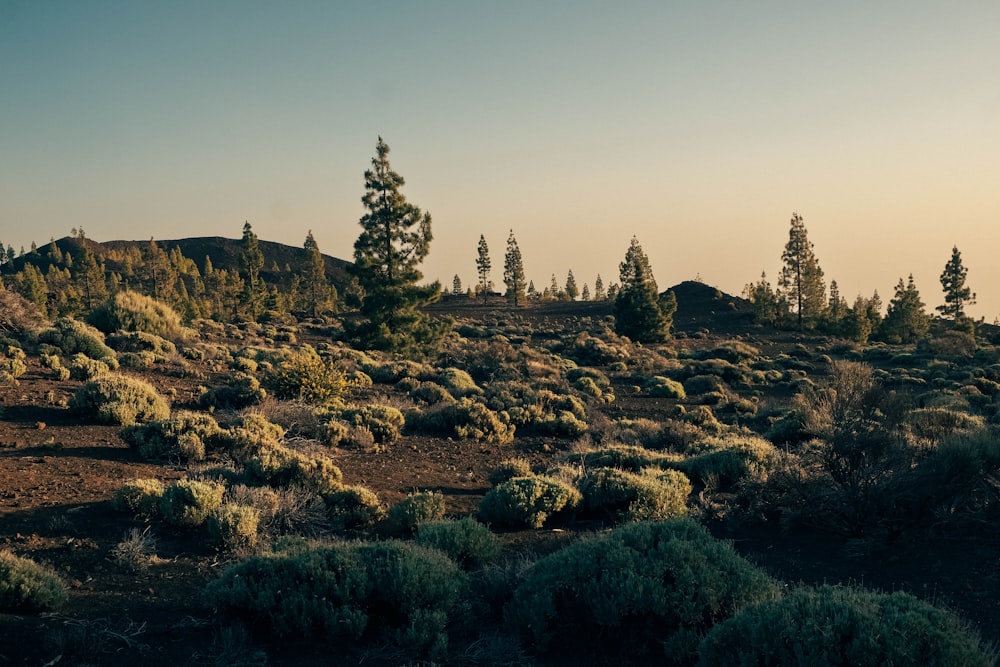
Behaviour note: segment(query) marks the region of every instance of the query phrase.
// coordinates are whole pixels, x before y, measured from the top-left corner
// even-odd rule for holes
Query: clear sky
[[[929,308],[942,303],[939,275],[957,244],[980,302],[969,311],[992,322],[1000,313],[1000,27],[1000,1],[692,1],[341,2],[0,0],[0,242],[27,247],[82,227],[93,240],[239,236],[246,219],[260,238],[300,246],[311,228],[323,252],[350,260],[362,210],[363,178],[381,134],[390,146],[392,166],[405,177],[408,200],[433,214],[435,239],[423,273],[450,288],[454,273],[473,285],[478,235],[487,237],[499,286],[508,229],[515,230],[528,276],[540,289],[572,268],[579,285],[614,281],[632,235],[644,246],[661,288],[695,277],[736,295],[765,269],[774,282],[793,210],[803,216],[821,266],[848,299],[877,290],[887,302],[899,277],[912,273]]]

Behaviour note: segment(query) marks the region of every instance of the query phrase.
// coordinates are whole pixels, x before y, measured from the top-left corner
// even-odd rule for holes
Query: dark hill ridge
[[[167,253],[177,246],[184,256],[194,261],[200,271],[204,272],[205,258],[209,257],[215,269],[239,270],[239,260],[242,240],[219,237],[200,237],[172,240],[156,240],[156,244]],[[264,259],[264,277],[269,283],[277,278],[271,269],[275,264],[282,272],[288,265],[294,273],[304,262],[305,249],[269,241],[258,240]],[[97,256],[106,257],[110,251],[123,251],[130,247],[144,248],[149,241],[116,240],[101,242],[73,237],[64,237],[54,241],[61,252],[76,255],[84,246]],[[21,270],[26,262],[30,262],[45,273],[51,263],[47,256],[48,244],[44,244],[35,251],[17,259],[5,270],[12,273]],[[324,254],[327,277],[339,290],[346,284],[349,262]],[[108,270],[119,270],[113,263],[109,263]]]
[[[677,300],[678,306],[674,318],[674,330],[691,331],[701,328],[707,328],[715,332],[729,332],[739,329],[744,329],[753,322],[753,306],[748,300],[725,293],[718,289],[697,281],[684,281],[670,288]]]

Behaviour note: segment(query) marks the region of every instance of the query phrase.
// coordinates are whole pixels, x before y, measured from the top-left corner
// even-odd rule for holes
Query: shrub
[[[582,499],[580,492],[572,486],[558,480],[542,476],[527,476],[509,479],[490,490],[480,503],[479,512],[482,520],[500,525],[540,528],[548,519],[562,511],[575,508]]]
[[[391,641],[431,657],[442,657],[447,643],[445,628],[449,614],[466,586],[466,578],[458,567],[442,552],[406,542],[388,541],[377,543],[343,543],[248,559],[228,569],[220,579],[209,585],[206,594],[209,602],[224,612],[240,615],[252,621],[264,623],[276,636],[358,640],[365,636]]]
[[[111,369],[106,363],[92,359],[81,353],[76,353],[70,360],[68,368],[70,372],[70,378],[78,380],[88,380],[103,374],[109,373]]]
[[[797,590],[779,600],[766,601],[749,607],[712,629],[701,643],[699,667],[746,667],[763,665],[779,667],[910,665],[915,666],[992,665],[993,661],[972,630],[950,614],[903,592],[883,594],[845,587],[824,586],[816,589],[806,588]]]
[[[438,384],[433,382],[423,382],[415,381],[414,386],[408,390],[408,395],[412,398],[423,403],[432,405],[442,403],[451,403],[455,401],[454,397],[445,388]]]
[[[460,398],[482,394],[482,389],[478,387],[472,377],[466,371],[456,368],[446,368],[439,373],[437,380],[450,394],[456,398]]]
[[[940,407],[930,407],[912,410],[906,417],[905,423],[910,433],[914,436],[934,442],[938,441],[953,433],[971,432],[982,428],[984,424],[983,418],[961,411]]]
[[[205,522],[210,514],[221,505],[225,487],[220,483],[185,479],[175,483],[165,489],[160,501],[160,511],[167,522],[179,526],[198,526]]]
[[[0,609],[16,612],[36,612],[56,609],[66,602],[68,596],[65,585],[60,577],[52,570],[35,562],[29,558],[19,557],[6,550],[0,550]]]
[[[124,483],[116,492],[113,502],[115,508],[120,511],[127,512],[140,516],[150,516],[157,511],[161,498],[164,492],[164,487],[160,479],[138,478]]]
[[[71,318],[64,317],[57,320],[51,328],[43,330],[39,335],[39,342],[57,347],[66,355],[81,353],[92,359],[104,362],[114,369],[118,368],[117,357],[114,351],[105,344],[103,334],[96,329]]]
[[[126,290],[114,294],[108,301],[94,309],[88,318],[88,322],[106,334],[117,331],[142,332],[153,334],[172,341],[179,342],[191,337],[192,332],[183,326],[179,315],[168,305],[143,294]]]
[[[526,477],[532,474],[530,462],[526,459],[522,458],[508,458],[503,460],[489,472],[488,480],[493,487],[515,477]]]
[[[643,387],[644,391],[650,396],[672,398],[678,400],[686,400],[686,395],[684,386],[679,382],[663,376],[655,376],[646,381]]]
[[[210,388],[199,397],[199,402],[202,407],[211,408],[241,409],[259,403],[265,399],[267,395],[266,390],[262,388],[257,378],[244,372],[237,372],[228,378],[226,384]]]
[[[260,514],[258,510],[250,506],[231,503],[226,503],[213,510],[207,517],[207,528],[214,539],[225,548],[232,549],[251,547],[257,543]]]
[[[444,496],[439,492],[427,491],[410,494],[403,500],[391,507],[388,514],[389,521],[396,530],[405,533],[415,532],[418,526],[429,521],[435,521],[443,518],[446,510]]]
[[[580,419],[572,412],[567,410],[563,410],[555,414],[547,414],[535,422],[534,426],[539,432],[560,437],[576,437],[582,435],[588,431],[588,424],[584,421]]]
[[[769,441],[754,436],[728,436],[721,439],[706,439],[688,450],[689,457],[675,466],[693,479],[708,487],[715,488],[730,487],[749,477],[762,482],[766,477],[777,457],[777,450]]]
[[[637,473],[611,468],[601,468],[591,472],[584,480],[581,487],[586,508],[592,512],[598,512],[629,521],[658,521],[681,517],[687,514],[686,501],[692,490],[691,484],[686,475],[678,471],[650,469]]]
[[[676,460],[675,456],[651,451],[639,446],[614,444],[598,449],[569,455],[569,461],[582,463],[586,468],[616,468],[636,472],[651,466],[661,466]]]
[[[123,430],[121,435],[126,442],[137,449],[143,458],[177,457],[189,461],[199,461],[204,458],[207,445],[218,442],[222,438],[223,430],[211,415],[188,411],[179,411],[169,419],[130,427]]]
[[[336,404],[348,386],[346,375],[329,360],[321,358],[313,347],[305,345],[278,363],[272,372],[267,375],[266,383],[279,398],[290,399],[297,398],[314,405],[325,405]]]
[[[398,409],[387,405],[377,404],[370,404],[357,408],[351,408],[343,411],[341,418],[350,425],[366,429],[371,432],[375,443],[379,445],[386,445],[391,444],[397,440],[405,423],[405,417]]]
[[[276,487],[282,487],[294,484],[320,494],[336,491],[342,484],[342,472],[329,459],[323,456],[312,457],[276,443],[270,442],[263,445],[249,457],[246,463],[246,475],[251,482],[267,484]]]
[[[604,656],[615,650],[636,655],[648,655],[661,648],[669,660],[690,665],[697,649],[698,635],[747,604],[777,597],[777,586],[767,575],[741,558],[729,544],[715,540],[704,528],[689,519],[665,522],[627,524],[602,537],[581,540],[536,562],[527,572],[505,609],[505,620],[542,650],[597,650]]]
[[[129,426],[141,421],[163,420],[169,416],[170,408],[165,399],[148,383],[142,380],[119,374],[107,374],[96,378],[81,386],[75,393],[70,402],[71,407],[79,413],[94,417],[101,422]]]
[[[364,528],[379,520],[385,515],[385,511],[377,495],[372,491],[362,486],[343,486],[338,489],[323,495],[329,517],[335,526],[344,530]]]
[[[460,438],[469,438],[477,440],[492,441],[504,444],[513,441],[515,427],[507,423],[496,413],[481,403],[465,398],[455,403],[438,406],[425,410],[421,413],[415,412],[408,413],[411,425],[416,429],[429,432],[452,434]]]
[[[127,332],[119,332],[108,335],[106,339],[107,344],[118,352],[147,353],[162,356],[176,354],[176,344],[155,334],[139,331],[129,331]]]
[[[0,331],[21,336],[37,329],[42,326],[44,320],[36,305],[11,290],[0,287]]]
[[[499,556],[500,550],[499,540],[488,528],[471,517],[467,517],[457,520],[446,519],[418,524],[416,538],[417,544],[441,550],[464,569],[468,570],[481,567],[493,561]]]

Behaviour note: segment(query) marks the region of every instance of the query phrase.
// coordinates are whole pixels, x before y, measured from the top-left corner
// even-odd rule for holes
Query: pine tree
[[[745,297],[752,303],[754,314],[754,321],[759,324],[771,326],[775,325],[780,318],[781,310],[781,302],[766,276],[766,272],[762,272],[760,282],[748,284],[744,290]]]
[[[479,289],[485,303],[489,295],[489,276],[491,269],[491,262],[487,242],[482,234],[479,241],[476,264],[479,281]]]
[[[362,231],[354,245],[354,263],[350,270],[358,281],[362,321],[349,327],[349,333],[356,343],[366,347],[400,353],[425,353],[435,348],[452,324],[445,320],[432,322],[419,308],[440,298],[440,286],[437,282],[426,286],[417,285],[423,277],[418,267],[428,254],[432,238],[430,214],[407,202],[400,189],[405,183],[403,177],[392,170],[388,158],[390,148],[379,136],[372,168],[365,172],[365,194],[362,201],[367,211],[359,221]]]
[[[929,330],[930,318],[924,309],[924,304],[921,300],[911,273],[906,284],[900,279],[895,289],[895,295],[889,303],[886,316],[879,329],[879,336],[890,343],[912,343],[924,337]]]
[[[459,275],[455,274],[453,278],[452,291],[452,295],[459,295],[463,293],[462,282]]]
[[[822,313],[826,306],[825,289],[823,273],[813,252],[813,244],[809,241],[802,217],[793,212],[788,240],[782,255],[783,267],[779,278],[780,296],[788,305],[789,310],[796,315],[797,326],[801,331],[807,324],[811,326]]]
[[[676,309],[676,300],[672,292],[662,299],[658,296],[658,289],[648,259],[637,240],[634,236],[624,260],[620,265],[620,275],[621,285],[618,290],[614,305],[615,325],[616,332],[639,342],[663,342],[669,335],[673,314]]]
[[[579,295],[579,291],[572,270],[569,270],[568,273],[564,291],[569,300],[575,300]]]
[[[590,291],[588,285],[584,283],[581,294],[581,301],[590,301],[590,296],[591,298]]]
[[[14,281],[21,295],[36,306],[43,316],[47,316],[47,307],[49,287],[39,269],[30,263],[25,263],[23,270],[14,275]]]
[[[264,264],[264,258],[259,246],[259,241],[249,222],[245,221],[241,243],[240,266],[244,279],[244,288],[241,303],[250,321],[256,321],[264,310],[265,288],[260,274]]]
[[[305,254],[302,275],[302,285],[306,298],[306,309],[314,319],[328,303],[329,287],[326,277],[325,261],[310,229],[303,245]]]
[[[142,257],[143,264],[142,269],[149,295],[155,299],[166,302],[172,302],[173,293],[173,286],[176,280],[176,271],[171,263],[167,254],[156,244],[155,240],[151,238]]]
[[[594,287],[594,293],[593,297],[595,301],[604,301],[607,297],[603,281],[599,273],[595,279]]]
[[[525,295],[525,276],[521,253],[512,230],[511,230],[508,238],[504,269],[504,282],[506,286],[506,299],[516,307],[524,301]]]
[[[971,305],[976,303],[976,296],[966,284],[966,279],[968,271],[963,265],[960,252],[954,245],[951,258],[945,266],[940,278],[944,293],[945,304],[936,307],[937,311],[941,313],[943,317],[951,319],[958,323],[966,319],[964,308],[966,304]]]
[[[99,262],[89,248],[84,246],[78,256],[78,260],[74,264],[74,275],[77,286],[83,298],[83,305],[88,311],[94,309],[99,303],[107,298],[108,292],[106,285],[105,271],[103,263]]]
[[[538,298],[538,294],[533,282],[534,281],[529,281],[526,295],[528,299],[533,299]]]

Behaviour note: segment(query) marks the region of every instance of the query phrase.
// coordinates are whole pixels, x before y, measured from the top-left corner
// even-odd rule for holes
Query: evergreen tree
[[[559,288],[556,276],[553,272],[550,280],[549,293],[552,299],[556,299],[561,297],[565,293]]]
[[[873,317],[873,310],[871,300],[858,295],[853,306],[848,309],[840,324],[840,334],[856,342],[863,344],[867,342],[870,336],[879,324]]]
[[[779,280],[780,296],[787,304],[789,310],[795,314],[798,328],[802,330],[807,324],[812,325],[823,312],[826,306],[825,289],[823,273],[813,252],[813,245],[808,239],[803,220],[797,213],[793,213],[788,241],[782,255],[783,266]]]
[[[458,274],[455,274],[453,278],[452,295],[459,295],[463,293],[463,289],[461,280]]]
[[[47,306],[49,289],[44,278],[39,269],[30,263],[25,263],[23,269],[14,276],[14,283],[22,296],[35,305],[43,316],[47,316]]]
[[[925,336],[929,330],[930,318],[924,309],[924,304],[921,300],[911,273],[906,284],[900,279],[895,289],[895,295],[889,303],[886,316],[879,329],[879,336],[888,342],[905,344],[915,342]]]
[[[600,274],[598,274],[595,281],[594,293],[593,297],[595,301],[604,301],[607,297],[605,290],[604,284]]]
[[[775,325],[781,317],[781,302],[778,296],[767,279],[766,272],[762,272],[760,282],[748,284],[744,290],[744,294],[753,306],[754,316],[754,321],[759,324],[771,326]]]
[[[106,285],[105,271],[103,263],[98,261],[90,250],[84,246],[78,256],[78,260],[74,264],[74,277],[83,300],[83,306],[89,311],[109,297]]]
[[[940,278],[944,293],[945,304],[936,307],[937,311],[941,313],[943,317],[953,320],[958,323],[966,319],[964,308],[966,304],[971,305],[976,303],[976,296],[965,283],[968,271],[963,265],[960,252],[954,245],[951,258],[945,266]]]
[[[662,299],[658,296],[658,289],[648,259],[637,240],[634,236],[624,260],[620,265],[620,274],[621,286],[618,290],[614,305],[615,325],[616,332],[639,342],[663,342],[669,335],[673,314],[676,309],[676,301],[672,292]]]
[[[307,312],[315,319],[328,303],[329,287],[326,277],[325,261],[310,229],[304,242],[304,261],[302,275],[302,288],[306,297],[305,304]]]
[[[579,291],[571,268],[568,273],[564,291],[569,300],[575,300],[579,295]]]
[[[538,294],[533,282],[534,281],[529,281],[527,292],[527,299],[533,299],[538,298]]]
[[[589,288],[586,282],[583,286],[581,294],[581,301],[589,301],[591,296]]]
[[[264,258],[259,246],[258,239],[249,222],[245,221],[241,245],[240,266],[244,280],[244,289],[241,302],[249,320],[256,321],[264,310],[265,288],[260,274],[264,264]]]
[[[173,301],[173,287],[176,281],[176,272],[167,254],[156,244],[155,240],[151,238],[142,257],[143,264],[142,269],[148,294],[155,299],[169,303]]]
[[[365,194],[362,201],[367,211],[359,222],[363,230],[354,244],[354,263],[350,269],[358,281],[362,321],[349,328],[349,334],[361,346],[401,353],[422,353],[436,347],[451,325],[450,321],[432,322],[418,309],[440,298],[440,285],[436,282],[427,286],[417,285],[423,276],[417,268],[429,252],[432,236],[430,214],[407,202],[400,189],[405,183],[403,177],[392,170],[388,158],[389,148],[380,136],[371,168],[365,172]]]
[[[487,242],[482,234],[479,241],[476,264],[479,281],[479,287],[484,303],[487,299],[490,291],[489,286],[489,276],[491,269],[491,262]]]
[[[516,307],[524,301],[525,295],[525,276],[521,253],[512,230],[511,230],[508,238],[504,269],[504,282],[506,286],[506,299]]]

